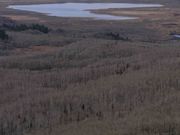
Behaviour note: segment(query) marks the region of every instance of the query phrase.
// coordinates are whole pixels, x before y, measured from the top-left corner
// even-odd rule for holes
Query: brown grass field
[[[114,9],[93,11],[93,12],[106,13],[116,15],[140,16],[138,20],[120,21],[97,21],[89,19],[67,18],[50,17],[45,15],[36,13],[7,9],[6,6],[12,4],[21,4],[63,2],[56,0],[51,1],[47,0],[18,0],[10,1],[0,0],[0,28],[5,29],[9,37],[6,41],[0,40],[0,135],[180,135],[180,40],[173,38],[171,33],[180,33],[180,12],[178,0],[136,0],[128,0],[127,2],[134,2],[165,3],[165,6],[161,8],[135,9],[122,10]],[[33,23],[41,24],[46,26],[50,29],[50,33],[44,33],[31,29],[20,31],[12,30],[4,28],[3,23],[7,24],[12,23],[15,25],[22,24],[29,25]],[[119,34],[118,38],[114,38],[113,34]]]

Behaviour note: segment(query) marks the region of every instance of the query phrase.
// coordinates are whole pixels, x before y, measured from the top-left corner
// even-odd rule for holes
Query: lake
[[[176,39],[180,39],[180,34],[175,34],[172,36]]]
[[[120,9],[131,8],[147,8],[158,7],[162,7],[162,5],[158,4],[142,4],[124,3],[59,3],[57,4],[45,4],[27,5],[12,5],[8,6],[8,8],[26,11],[28,11],[46,14],[46,15],[50,16],[63,17],[72,17],[85,18],[89,18],[99,20],[120,20],[137,19],[138,17],[119,16],[110,15],[104,14],[93,13],[89,10],[107,9],[114,8]]]

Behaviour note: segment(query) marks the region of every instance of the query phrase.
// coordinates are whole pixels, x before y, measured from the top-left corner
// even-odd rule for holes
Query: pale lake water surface
[[[180,34],[176,34],[172,36],[174,36],[174,38],[176,38],[180,39]]]
[[[141,4],[123,3],[58,3],[56,4],[45,4],[27,5],[14,5],[8,6],[8,8],[26,11],[28,11],[46,14],[46,15],[50,16],[63,17],[71,17],[86,18],[90,18],[98,20],[120,20],[137,19],[138,17],[119,16],[110,15],[104,14],[93,13],[89,10],[107,9],[114,8],[120,9],[127,8],[143,8],[158,7],[162,7],[162,5],[158,4]]]

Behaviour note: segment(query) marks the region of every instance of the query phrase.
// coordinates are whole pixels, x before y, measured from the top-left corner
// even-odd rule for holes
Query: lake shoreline
[[[179,91],[180,85],[180,39],[173,38],[173,34],[180,34],[180,8],[172,8],[165,4],[165,7],[160,8],[136,9],[111,9],[98,11],[96,12],[117,15],[137,15],[141,18],[134,20],[112,21],[72,18],[65,18],[48,16],[38,13],[8,9],[3,5],[0,6],[0,24],[2,28],[8,36],[8,40],[0,41],[0,101],[1,105],[0,114],[0,132],[4,135],[85,135],[129,135],[136,134],[140,135],[149,134],[180,134],[179,125],[180,113],[179,103],[180,95]],[[32,2],[46,2],[51,0],[13,0],[12,4],[16,1],[29,3]],[[48,34],[42,31],[48,28]],[[168,0],[157,0],[163,3]]]
[[[33,12],[42,13],[49,16],[64,17],[68,17],[73,18],[75,17],[89,18],[97,20],[123,20],[136,19],[139,17],[120,16],[116,16],[103,13],[101,14],[95,13],[97,12],[91,12],[94,10],[99,10],[118,9],[130,9],[149,8],[158,8],[163,7],[163,5],[157,4],[143,4],[125,3],[65,3],[61,4],[57,3],[58,4],[45,4],[27,5],[12,5],[8,6],[8,8],[17,10],[28,11]]]

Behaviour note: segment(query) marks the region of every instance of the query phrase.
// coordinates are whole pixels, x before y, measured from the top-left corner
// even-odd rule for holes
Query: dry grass
[[[62,19],[47,17],[39,15],[38,17],[45,20],[44,24],[51,28],[51,33],[45,34],[31,30],[20,32],[7,30],[11,40],[7,42],[0,42],[1,55],[0,62],[0,135],[85,135],[83,134],[92,135],[180,135],[180,106],[180,48],[178,40],[173,40],[169,34],[174,30],[179,32],[179,23],[173,16],[166,20],[147,20],[124,22],[106,22],[86,20],[67,19]],[[128,37],[130,40],[116,40],[108,36],[108,32],[117,33],[123,37]],[[177,24],[169,26],[170,21]],[[26,23],[22,19],[19,23]],[[30,15],[34,18],[38,15]]]
[[[54,134],[52,135],[61,134],[83,134],[87,132],[89,135],[94,134],[129,134],[127,135],[136,134],[170,134],[174,133],[179,134],[179,106],[180,72],[179,68],[180,64],[180,48],[177,46],[163,46],[159,45],[146,47],[132,43],[126,43],[109,41],[109,43],[105,42],[98,44],[91,41],[91,45],[84,46],[79,43],[75,45],[64,47],[60,50],[41,56],[23,56],[4,58],[0,59],[1,65],[1,81],[0,85],[1,91],[1,129],[2,135],[11,134]]]
[[[4,17],[6,17],[16,21],[34,21],[43,22],[43,20],[41,20],[37,17],[34,17],[22,15],[4,15]]]

